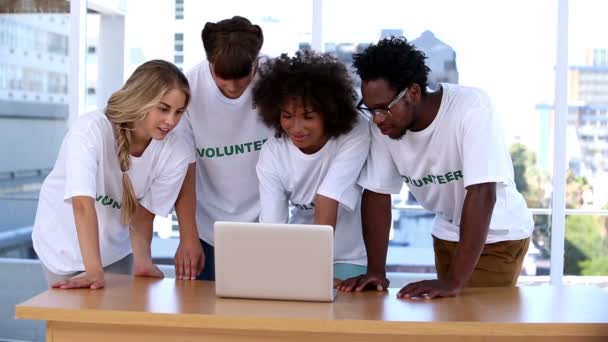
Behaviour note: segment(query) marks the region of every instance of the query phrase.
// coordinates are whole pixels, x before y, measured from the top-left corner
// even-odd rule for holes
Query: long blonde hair
[[[137,208],[137,202],[131,181],[127,173],[130,167],[130,155],[129,150],[131,142],[131,132],[134,128],[137,121],[143,120],[149,111],[158,104],[164,95],[171,90],[177,89],[183,92],[186,97],[186,107],[190,100],[190,90],[188,82],[183,73],[174,64],[161,60],[151,60],[139,66],[133,73],[121,89],[111,95],[107,103],[105,114],[113,126],[116,136],[119,163],[122,173],[123,192],[121,208],[121,222],[127,225]]]

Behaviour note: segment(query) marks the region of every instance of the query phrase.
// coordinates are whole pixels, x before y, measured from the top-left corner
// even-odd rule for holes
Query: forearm
[[[180,241],[185,241],[183,239],[198,240],[198,233],[196,223],[195,212],[196,208],[195,171],[196,164],[192,162],[189,166],[181,189],[175,204],[175,208],[179,225],[180,237]]]
[[[100,254],[99,239],[99,231],[94,199],[90,197],[80,196],[72,198],[72,205],[74,213],[76,227],[81,255],[86,272],[93,273],[103,271],[103,267]]]
[[[139,204],[135,214],[132,219],[130,228],[131,242],[134,259],[138,261],[143,260],[151,260],[151,245],[153,234],[153,222],[155,215],[150,212]]]
[[[487,183],[470,186],[467,190],[467,194],[464,201],[461,219],[460,234],[460,239],[450,268],[448,274],[448,281],[459,287],[464,286],[472,274],[478,262],[486,241],[495,201],[495,183]]]
[[[368,263],[368,273],[380,273],[385,274],[386,270],[386,260],[390,228],[391,216],[391,199],[390,195],[377,193],[367,190],[365,190],[362,197],[362,223],[363,237],[367,253]]]
[[[330,225],[335,229],[337,221],[338,202],[335,200],[321,195],[317,195],[315,201],[315,211],[314,224],[323,225]]]

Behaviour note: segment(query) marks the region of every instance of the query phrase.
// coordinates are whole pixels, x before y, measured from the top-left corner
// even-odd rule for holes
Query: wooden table
[[[47,341],[112,341],[163,341],[353,341],[449,341],[608,341],[608,294],[595,287],[553,287],[543,286],[512,288],[481,288],[465,290],[459,297],[434,300],[396,300],[397,289],[391,289],[387,292],[339,293],[334,303],[290,302],[215,298],[214,282],[142,278],[107,274],[105,290],[49,290],[17,306],[16,317],[22,319],[47,320]]]

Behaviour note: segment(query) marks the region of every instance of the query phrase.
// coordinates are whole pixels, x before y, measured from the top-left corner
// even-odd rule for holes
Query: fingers
[[[431,290],[427,292],[424,296],[424,298],[429,299],[439,298],[445,296],[441,293],[442,292],[435,289],[431,289]]]
[[[415,282],[407,285],[400,290],[397,295],[398,298],[411,298],[413,293],[416,293],[418,288],[422,285],[423,282]]]
[[[67,283],[65,282],[67,281],[64,280],[56,282],[51,285],[52,288],[59,288],[65,284]]]
[[[176,279],[195,280],[197,276],[201,273],[204,267],[205,256],[201,247],[197,243],[196,247],[179,247],[175,257],[176,275]]]
[[[334,278],[333,281],[333,287],[334,289],[338,289],[342,283],[342,280],[337,278]]]
[[[357,285],[362,276],[359,276],[355,277],[344,280],[338,288],[340,291],[349,292],[353,291],[353,290]]]
[[[397,295],[398,298],[403,298],[408,299],[415,298],[430,299],[448,296],[451,294],[438,287],[433,282],[425,281],[421,281],[419,282],[409,284],[401,289]]]
[[[83,277],[77,277],[58,282],[52,285],[53,288],[67,289],[80,288],[90,288],[95,289],[104,287],[103,282],[97,281],[92,281],[87,278]]]
[[[184,261],[183,266],[184,273],[182,279],[189,280],[191,279],[192,267],[192,263],[193,263],[192,259],[188,256],[187,256]]]
[[[354,291],[359,292],[363,291],[367,289],[374,289],[379,292],[385,291],[388,287],[389,282],[385,277],[373,275],[361,275],[343,281],[341,285],[339,286],[339,290],[346,292],[350,292]]]
[[[91,289],[100,289],[104,287],[104,282],[100,281],[94,281],[90,286]]]
[[[65,289],[78,288],[84,288],[89,287],[94,284],[89,279],[83,278],[72,278],[74,279],[70,279],[63,285],[59,288]]]
[[[388,279],[384,277],[385,278],[378,278],[378,282],[376,286],[376,291],[380,292],[385,291],[388,289],[389,283],[390,283]]]
[[[367,288],[369,286],[376,286],[376,290],[378,286],[382,286],[379,283],[379,278],[375,277],[364,277],[363,279],[359,281],[358,285],[355,290],[356,292],[360,292]]]
[[[422,285],[423,286],[419,286],[409,289],[410,290],[404,292],[402,298],[425,298],[425,300],[428,296],[428,293],[431,289],[429,287]]]
[[[182,278],[184,274],[183,269],[183,264],[184,266],[183,260],[181,256],[178,251],[175,257],[175,273],[176,279],[182,279]]]

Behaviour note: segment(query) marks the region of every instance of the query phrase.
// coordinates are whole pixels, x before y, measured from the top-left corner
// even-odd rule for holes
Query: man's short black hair
[[[322,54],[311,51],[298,51],[293,58],[285,54],[273,59],[268,59],[261,64],[259,72],[259,78],[253,89],[253,96],[254,102],[264,123],[268,126],[274,128],[277,138],[283,134],[280,124],[281,109],[290,99],[297,98],[302,100],[305,105],[322,114],[325,132],[329,138],[336,137],[351,130],[359,114],[355,107],[357,95],[353,87],[353,81],[345,65],[329,54]]]
[[[414,45],[410,43],[403,37],[391,37],[380,40],[377,44],[372,44],[362,52],[353,56],[353,64],[362,81],[366,81],[380,79],[385,79],[394,90],[398,92],[415,83],[419,85],[424,96],[426,93],[427,83],[430,70],[425,64],[426,55],[421,51],[416,49]]]

